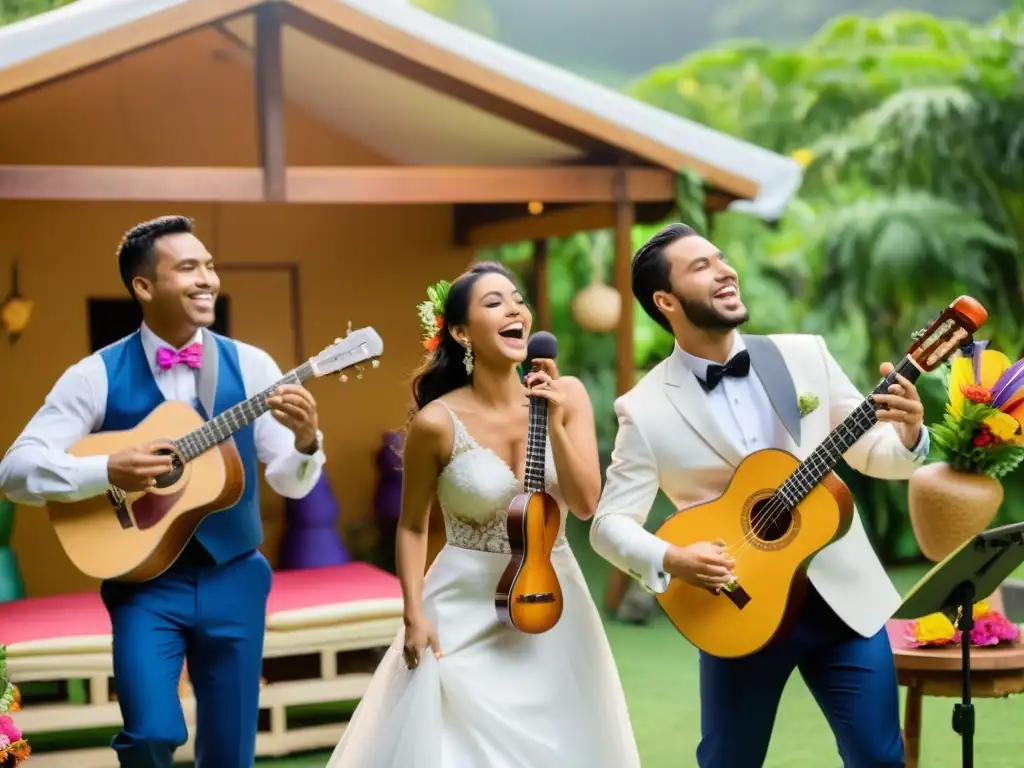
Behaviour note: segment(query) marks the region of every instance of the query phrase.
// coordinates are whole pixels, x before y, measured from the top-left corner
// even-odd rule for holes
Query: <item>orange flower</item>
[[[992,398],[991,391],[983,386],[977,385],[965,385],[960,386],[960,391],[966,399],[973,403],[980,404],[986,404],[991,402]]]
[[[437,348],[440,342],[440,332],[429,340],[424,341],[424,346],[427,351],[432,352]]]

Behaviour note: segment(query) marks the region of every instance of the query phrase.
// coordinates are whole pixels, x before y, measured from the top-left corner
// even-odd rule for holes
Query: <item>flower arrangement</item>
[[[451,285],[448,281],[443,280],[427,288],[428,300],[420,303],[417,307],[424,334],[424,339],[423,343],[428,352],[433,352],[440,342],[441,334],[444,324],[444,310],[446,301]]]
[[[991,609],[985,601],[980,601],[974,605],[972,613],[974,622],[970,635],[970,645],[981,647],[1012,643],[1019,639],[1020,629],[999,612]],[[905,638],[912,647],[939,647],[959,644],[962,640],[962,632],[958,630],[944,613],[934,613],[914,621],[908,622],[905,628]]]
[[[27,759],[31,752],[28,742],[24,740],[20,731],[7,712],[20,710],[20,694],[16,686],[8,680],[6,672],[6,647],[0,644],[0,766],[6,768],[17,765]]]
[[[948,401],[943,421],[929,428],[936,454],[953,468],[964,472],[979,473],[998,479],[1015,469],[1024,458],[1024,359],[1012,364],[1004,354],[987,348],[988,342],[980,341],[956,356],[946,368],[948,379]]]

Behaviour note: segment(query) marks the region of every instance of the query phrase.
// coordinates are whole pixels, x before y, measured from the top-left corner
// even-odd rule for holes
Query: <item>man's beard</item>
[[[684,313],[690,322],[698,329],[709,332],[724,332],[733,330],[749,320],[749,313],[744,309],[743,313],[734,317],[727,317],[718,312],[710,303],[689,299],[676,295]]]

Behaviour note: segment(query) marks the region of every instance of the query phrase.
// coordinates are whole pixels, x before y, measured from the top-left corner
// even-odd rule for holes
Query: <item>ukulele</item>
[[[267,398],[278,385],[296,384],[356,367],[362,377],[362,363],[369,361],[376,368],[384,346],[374,328],[357,329],[283,376],[278,383],[206,421],[189,403],[166,400],[133,429],[90,434],[67,451],[74,456],[110,455],[132,445],[167,441],[172,447],[156,453],[172,456],[172,471],[157,478],[155,487],[135,493],[112,487],[104,494],[73,502],[48,502],[49,516],[63,549],[80,572],[95,578],[139,583],[157,577],[173,564],[201,522],[209,515],[233,506],[241,498],[246,482],[258,482],[258,478],[245,478],[243,464],[231,436],[269,411]],[[343,383],[348,378],[343,372],[339,377]]]
[[[844,453],[877,423],[876,408],[884,408],[869,397],[850,413],[803,462],[783,449],[764,449],[750,454],[739,464],[724,493],[718,498],[681,509],[664,522],[655,535],[679,548],[703,541],[724,541],[735,564],[733,582],[719,589],[693,586],[673,577],[666,591],[655,597],[679,632],[696,647],[712,655],[725,658],[742,657],[758,651],[791,626],[801,606],[806,583],[806,570],[816,552],[847,534],[854,516],[853,494],[833,470]],[[907,355],[871,394],[885,394],[898,373],[913,383],[923,371],[932,371],[958,348],[972,341],[972,336],[987,319],[987,311],[973,298],[961,295],[925,329],[916,333]]]
[[[513,498],[507,511],[507,533],[511,550],[511,558],[496,587],[495,606],[499,619],[508,626],[525,633],[538,634],[549,630],[557,624],[563,612],[563,597],[559,581],[551,560],[551,554],[560,529],[561,513],[558,503],[545,489],[546,446],[548,431],[548,402],[544,398],[530,398],[524,491]]]

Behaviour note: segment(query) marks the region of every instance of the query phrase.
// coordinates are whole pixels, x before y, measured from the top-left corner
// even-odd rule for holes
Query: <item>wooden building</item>
[[[200,236],[219,260],[231,334],[267,349],[286,370],[342,334],[347,324],[375,326],[386,344],[381,367],[360,381],[311,383],[322,412],[329,474],[347,522],[370,518],[376,478],[374,457],[385,431],[402,427],[409,400],[408,377],[423,352],[415,307],[432,281],[456,276],[472,259],[476,247],[611,227],[618,232],[614,282],[629,302],[630,225],[662,218],[672,210],[681,168],[698,173],[716,206],[737,205],[769,219],[778,217],[802,177],[797,163],[658,110],[461,29],[404,4],[387,0],[83,0],[59,10],[0,29],[0,296],[11,264],[19,263],[21,293],[35,302],[30,324],[14,347],[0,340],[5,406],[0,417],[0,445],[9,445],[66,367],[87,354],[131,313],[113,258],[121,233],[140,220],[170,212],[193,216]],[[17,518],[15,540],[30,595],[51,594],[90,587],[65,559],[42,511],[24,510]],[[618,331],[620,390],[632,383],[632,314],[625,312]],[[282,518],[282,501],[266,493],[266,553],[273,558]]]

